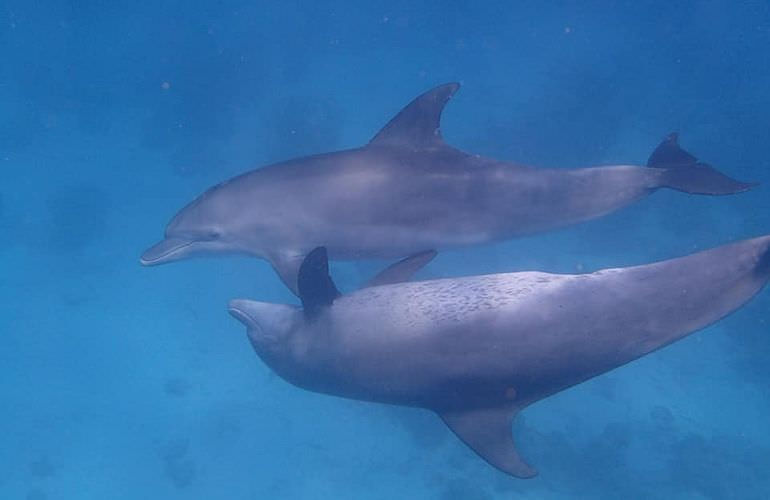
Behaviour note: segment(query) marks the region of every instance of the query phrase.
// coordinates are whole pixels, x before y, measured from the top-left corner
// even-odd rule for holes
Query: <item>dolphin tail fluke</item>
[[[647,162],[647,167],[663,169],[661,184],[662,186],[692,194],[723,195],[739,193],[746,191],[757,185],[757,183],[746,183],[731,178],[706,163],[702,162],[679,146],[677,133],[670,133],[653,152]]]
[[[518,409],[507,407],[485,408],[461,411],[443,412],[439,413],[444,422],[459,438],[482,458],[490,464],[502,471],[518,478],[531,478],[537,475],[537,471],[526,463],[519,455],[515,447],[512,434],[511,423]]]
[[[663,175],[663,186],[691,194],[722,195],[734,194],[747,191],[756,186],[758,183],[747,183],[738,181],[723,174],[706,163],[698,163],[692,165],[668,168]]]

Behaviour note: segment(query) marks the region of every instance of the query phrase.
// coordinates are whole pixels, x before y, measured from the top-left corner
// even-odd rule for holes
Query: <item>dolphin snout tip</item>
[[[254,325],[254,319],[246,312],[248,308],[247,305],[248,301],[243,299],[233,299],[228,302],[227,310],[229,314],[246,326],[249,327]]]
[[[139,261],[142,266],[146,266],[147,267],[152,266],[158,264],[153,259],[149,258],[146,257],[146,252],[139,257]]]
[[[139,261],[141,265],[147,267],[156,266],[164,263],[168,261],[163,255],[159,255],[155,251],[155,247],[153,247],[140,254]]]

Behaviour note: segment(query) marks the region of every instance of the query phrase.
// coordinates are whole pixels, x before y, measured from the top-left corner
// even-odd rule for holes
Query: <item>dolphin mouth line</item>
[[[228,308],[228,312],[236,319],[246,325],[254,324],[254,319],[245,312],[235,306],[231,305]]]
[[[149,266],[159,264],[164,262],[168,260],[176,254],[187,247],[195,243],[195,240],[191,240],[173,247],[164,252],[150,258],[145,257],[146,253],[150,251],[153,247],[146,251],[145,254],[140,257],[140,262],[142,265]]]
[[[257,332],[261,341],[276,342],[277,340],[277,336],[266,333],[263,328],[256,319],[245,311],[233,303],[239,299],[234,299],[228,306],[228,313],[236,319],[246,326],[250,337],[252,337],[252,332]]]

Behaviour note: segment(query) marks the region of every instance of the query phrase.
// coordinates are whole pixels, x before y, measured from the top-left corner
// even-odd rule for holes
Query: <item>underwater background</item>
[[[665,349],[531,406],[513,424],[521,453],[541,474],[533,480],[517,480],[493,469],[466,447],[431,413],[346,400],[305,392],[276,377],[254,354],[241,326],[226,313],[227,300],[236,297],[296,303],[266,262],[244,257],[197,259],[154,268],[141,268],[138,255],[158,239],[171,215],[207,187],[252,168],[291,157],[363,145],[410,99],[439,83],[458,80],[464,85],[444,113],[442,131],[449,144],[486,156],[544,167],[571,167],[615,163],[642,164],[664,135],[679,130],[683,147],[735,178],[763,183],[747,194],[723,197],[691,196],[666,189],[618,213],[570,228],[500,244],[441,253],[420,275],[425,278],[521,270],[573,272],[646,263],[770,232],[770,58],[770,2],[688,2],[462,2],[458,1],[318,2],[190,1],[128,2],[3,0],[0,4],[0,482],[1,499],[430,499],[449,500],[601,498],[770,499],[770,293],[766,290],[732,316]],[[351,290],[385,265],[381,262],[334,263],[331,271],[342,290]]]

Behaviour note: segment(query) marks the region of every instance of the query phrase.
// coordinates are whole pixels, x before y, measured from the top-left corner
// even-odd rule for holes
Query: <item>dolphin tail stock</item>
[[[678,133],[672,132],[664,139],[653,152],[648,159],[647,166],[663,170],[661,186],[692,194],[721,195],[733,194],[747,191],[759,183],[747,183],[736,180],[722,173],[708,164],[700,161],[694,156],[680,147],[678,143]]]

